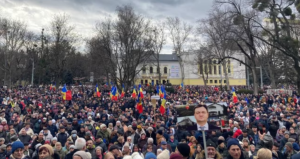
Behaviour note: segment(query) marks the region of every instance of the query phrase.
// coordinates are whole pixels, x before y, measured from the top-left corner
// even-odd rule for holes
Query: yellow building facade
[[[184,77],[184,85],[204,85],[203,74],[207,85],[213,86],[218,85],[226,85],[225,72],[224,70],[227,72],[230,85],[246,85],[246,71],[245,66],[234,60],[228,59],[225,66],[226,68],[224,69],[222,65],[218,64],[218,61],[215,59],[199,61],[195,62],[196,57],[192,55],[187,55],[183,57]],[[135,82],[137,84],[151,84],[166,83],[170,83],[174,85],[180,85],[182,80],[181,67],[180,69],[179,61],[177,56],[173,54],[161,54],[159,58],[160,60],[160,65],[161,81],[159,82],[158,66],[154,63],[149,63],[146,67],[142,68],[140,72],[137,76]],[[241,56],[236,54],[237,58],[244,58]]]

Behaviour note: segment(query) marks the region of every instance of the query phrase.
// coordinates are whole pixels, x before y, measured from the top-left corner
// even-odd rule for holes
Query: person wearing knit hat
[[[175,152],[176,152],[182,155],[184,159],[185,158],[188,158],[189,156],[190,150],[190,146],[188,144],[184,143],[179,143],[181,144],[178,144],[177,148]]]
[[[147,154],[146,152],[145,159],[157,159],[156,155],[152,152],[148,152]]]
[[[236,159],[245,158],[242,156],[242,154],[243,156],[242,151],[241,145],[240,145],[238,140],[234,138],[230,139],[229,139],[227,143],[228,154],[227,158],[232,158]]]
[[[288,142],[285,144],[286,150],[283,155],[285,159],[286,158],[291,158],[291,156],[295,155],[293,154],[297,154],[297,153],[293,148],[293,144],[290,142]]]
[[[91,159],[91,158],[90,154],[89,156],[87,152],[83,151],[77,151],[75,154],[74,152],[73,159]]]
[[[169,159],[170,158],[170,154],[169,150],[166,149],[162,151],[157,157],[157,159]],[[189,155],[189,152],[188,153]]]
[[[24,150],[24,145],[23,143],[19,141],[15,141],[12,145],[11,155],[10,158],[19,159],[30,159],[30,157],[26,156],[23,154]]]
[[[39,158],[47,158],[45,157],[59,158],[59,155],[55,153],[54,152],[53,147],[47,144],[40,146],[38,150],[38,151]]]
[[[132,156],[131,154],[132,159],[143,159],[143,157],[138,153],[140,152],[134,152],[133,154],[132,152]]]

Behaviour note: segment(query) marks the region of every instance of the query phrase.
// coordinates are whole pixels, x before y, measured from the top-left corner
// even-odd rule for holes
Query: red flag
[[[66,100],[72,100],[72,93],[69,89],[66,93]]]
[[[143,111],[143,108],[142,103],[138,103],[137,105],[137,109],[140,115]]]

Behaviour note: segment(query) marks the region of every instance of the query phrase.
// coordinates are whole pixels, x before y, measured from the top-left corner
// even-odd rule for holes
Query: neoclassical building
[[[205,82],[209,85],[226,85],[225,73],[223,67],[223,65],[219,64],[217,59],[201,60],[195,60],[198,59],[196,54],[190,53],[192,54],[187,54],[182,57],[183,64],[184,70],[184,85],[204,85],[204,81],[202,76],[204,75]],[[159,57],[160,68],[161,78],[161,83],[171,83],[174,85],[181,85],[181,71],[179,61],[179,57],[174,53],[172,54],[160,54]],[[245,66],[240,64],[238,61],[230,59],[226,59],[226,69],[230,85],[246,85],[246,70]],[[141,83],[142,84],[150,83],[154,82],[155,84],[159,83],[159,79],[158,68],[154,61],[143,68],[139,67],[142,71],[136,76],[135,83],[137,84]],[[232,55],[236,58],[244,61],[244,55],[236,53],[237,54]]]

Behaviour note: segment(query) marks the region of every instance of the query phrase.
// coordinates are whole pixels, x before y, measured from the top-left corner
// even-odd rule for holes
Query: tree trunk
[[[276,88],[275,75],[274,77],[273,67],[271,67],[271,66],[268,62],[267,66],[268,64],[268,69],[270,76],[271,84],[271,88],[275,89]]]
[[[160,65],[158,57],[157,60],[158,58],[157,62],[158,72],[159,78],[159,82],[157,83],[161,84],[161,78]]]
[[[258,95],[258,82],[256,72],[256,67],[254,67],[256,66],[252,67],[251,71],[252,69],[253,81],[253,93],[254,95]]]
[[[180,65],[181,70],[181,74],[182,78],[181,76],[181,81],[184,85],[184,77],[185,79],[184,75],[185,77],[184,72],[184,66],[182,60],[182,58],[179,63]],[[180,56],[180,58],[181,58],[181,57]]]
[[[226,62],[222,62],[223,70],[225,77],[227,90],[231,90],[230,89],[229,79],[227,71]],[[229,65],[229,67],[230,67],[230,66]]]

